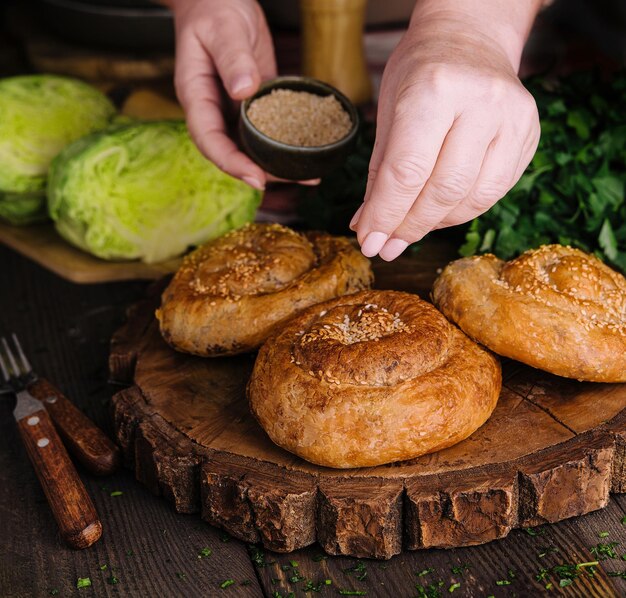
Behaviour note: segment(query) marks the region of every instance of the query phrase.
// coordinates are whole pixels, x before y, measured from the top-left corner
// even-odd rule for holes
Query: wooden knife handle
[[[40,379],[28,386],[28,391],[36,398],[41,400],[52,419],[60,435],[68,449],[81,464],[91,472],[97,475],[108,475],[114,472],[119,466],[121,462],[121,454],[119,448],[83,413],[66,397],[55,387],[45,379]]]
[[[71,547],[77,549],[87,548],[97,541],[102,533],[102,526],[94,506],[66,451],[49,415],[44,408],[18,420],[18,427],[29,456],[65,542]]]

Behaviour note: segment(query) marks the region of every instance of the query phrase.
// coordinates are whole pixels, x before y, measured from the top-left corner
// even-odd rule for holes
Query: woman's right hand
[[[163,0],[174,10],[176,33],[176,54],[175,83],[177,95],[185,111],[190,134],[201,152],[222,170],[258,189],[263,189],[270,176],[240,150],[226,132],[225,114],[228,100],[240,101],[255,93],[262,81],[276,76],[276,64],[271,36],[262,10],[256,0]]]

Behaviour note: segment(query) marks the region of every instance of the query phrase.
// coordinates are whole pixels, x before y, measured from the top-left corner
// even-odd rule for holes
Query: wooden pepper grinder
[[[367,0],[300,0],[302,20],[303,52],[302,74],[322,80],[338,88],[355,104],[363,104],[372,99],[372,87],[366,65],[363,43],[363,32]]]

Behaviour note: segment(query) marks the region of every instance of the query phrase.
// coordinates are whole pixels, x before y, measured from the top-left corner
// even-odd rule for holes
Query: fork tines
[[[29,362],[24,353],[17,336],[14,332],[12,335],[13,343],[21,364],[20,366],[5,336],[0,339],[3,348],[4,356],[0,351],[0,369],[5,382],[9,382],[13,378],[18,378],[22,376],[28,376],[33,372]]]

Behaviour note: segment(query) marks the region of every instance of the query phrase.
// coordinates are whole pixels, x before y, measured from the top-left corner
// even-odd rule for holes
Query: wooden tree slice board
[[[249,413],[244,389],[255,358],[251,355],[210,360],[179,354],[162,341],[153,314],[160,289],[156,288],[148,299],[131,310],[127,324],[113,337],[110,367],[113,379],[133,385],[114,396],[115,431],[128,465],[135,467],[136,477],[152,491],[169,499],[179,513],[200,511],[203,519],[248,542],[261,542],[266,548],[281,552],[292,551],[318,541],[327,553],[387,559],[405,549],[463,546],[487,542],[507,535],[512,528],[554,522],[604,507],[611,492],[626,492],[626,385],[582,383],[552,376],[511,361],[504,364],[504,387],[497,408],[489,421],[467,440],[442,451],[406,462],[370,468],[338,470],[312,465],[274,445]],[[455,256],[442,247],[388,264],[375,262],[376,286],[415,292],[427,297],[438,267]]]

